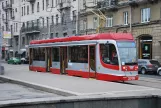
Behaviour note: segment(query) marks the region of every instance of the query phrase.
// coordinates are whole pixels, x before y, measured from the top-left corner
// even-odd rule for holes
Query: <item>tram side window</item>
[[[35,61],[45,61],[45,48],[34,48],[33,51],[33,57]]]
[[[101,44],[100,47],[101,52],[100,50],[101,54],[101,57],[103,62],[107,64],[118,65],[118,61],[117,52],[115,46],[113,44],[109,44],[107,45]]]
[[[83,63],[88,63],[88,46],[82,45],[84,46],[75,46],[69,47],[69,62]]]
[[[53,60],[51,61],[58,62],[59,62],[59,48],[53,48],[52,52],[52,56]]]

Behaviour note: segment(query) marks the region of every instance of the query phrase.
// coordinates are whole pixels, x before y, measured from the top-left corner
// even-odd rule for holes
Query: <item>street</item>
[[[150,87],[154,88],[161,89],[161,76],[155,75],[141,75],[140,73],[140,77],[138,81],[128,81],[124,83],[126,84],[133,85],[137,85],[141,86]],[[7,75],[9,71],[13,71],[12,75],[15,76],[16,76],[16,73],[14,72],[19,71],[28,71],[28,64],[24,64],[18,65],[7,64],[6,62],[3,62],[3,64],[5,67],[5,75]],[[122,84],[124,84],[123,82]]]
[[[53,108],[53,106],[59,106],[58,108],[73,108],[75,107],[66,107],[72,105],[74,106],[76,102],[80,107],[75,108],[86,108],[90,103],[91,108],[97,108],[101,105],[106,106],[100,108],[106,108],[107,104],[112,108],[116,106],[115,108],[123,108],[119,106],[125,103],[129,106],[133,104],[134,107],[130,108],[161,108],[156,106],[161,104],[159,102],[155,107],[153,99],[160,99],[161,94],[160,85],[160,81],[161,81],[159,76],[141,75],[140,80],[138,81],[131,81],[123,83],[112,82],[102,81],[84,78],[74,77],[72,76],[60,75],[48,73],[29,71],[27,64],[16,65],[8,64],[4,62],[2,64],[5,68],[5,74],[0,76],[1,84],[0,91],[4,92],[0,97],[0,107],[7,106],[12,106],[6,108],[12,108],[14,104],[15,108],[20,108],[16,105],[22,106],[20,105],[27,105],[23,108],[29,108],[26,106],[34,107],[34,105],[39,106],[46,108]],[[94,103],[99,103],[97,106],[93,107],[92,106],[94,101]],[[141,101],[145,98],[146,102]],[[121,104],[111,104],[114,103],[120,103]],[[149,99],[151,101],[148,105]],[[142,104],[137,105],[138,102]],[[109,103],[109,99],[110,101],[112,103]],[[129,108],[128,106],[124,108]],[[60,107],[59,105],[64,106]],[[129,105],[129,101],[131,102]]]
[[[137,81],[131,81],[126,83],[131,84],[137,85],[149,87],[161,89],[161,76],[155,75],[140,75],[140,79]]]

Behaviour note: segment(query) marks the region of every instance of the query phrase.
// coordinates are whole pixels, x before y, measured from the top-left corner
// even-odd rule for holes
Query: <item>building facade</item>
[[[79,16],[80,18],[79,23],[80,27],[79,28],[79,34],[88,34],[97,33],[97,32],[99,28],[99,32],[117,32],[132,33],[134,37],[137,44],[138,54],[138,58],[143,59],[156,59],[160,61],[161,63],[161,1],[157,0],[85,0],[87,1],[82,0],[80,1]],[[105,17],[103,26],[101,26],[102,18],[101,14]]]
[[[0,0],[0,4],[6,6],[10,5],[9,11],[8,12],[8,16],[10,13],[10,19],[6,18],[4,18],[7,23],[7,26],[5,22],[4,25],[1,25],[2,28],[5,28],[1,31],[11,31],[12,37],[12,38],[9,44],[8,53],[9,57],[16,56],[27,57],[28,55],[28,46],[31,40],[50,39],[48,38],[64,37],[68,36],[75,35],[77,34],[78,18],[78,0],[17,0]],[[0,10],[4,13],[6,12],[3,8],[1,9]],[[1,24],[3,24],[3,22],[1,19]],[[3,17],[3,14],[0,15]]]

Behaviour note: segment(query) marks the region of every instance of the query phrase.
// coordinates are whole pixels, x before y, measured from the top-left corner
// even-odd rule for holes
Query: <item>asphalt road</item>
[[[140,75],[140,79],[137,81],[129,81],[126,83],[130,84],[143,86],[155,88],[161,89],[161,76],[155,75]]]

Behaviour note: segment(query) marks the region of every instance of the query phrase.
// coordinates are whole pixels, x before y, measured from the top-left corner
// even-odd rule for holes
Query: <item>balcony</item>
[[[10,9],[11,11],[12,7],[12,4],[6,4],[8,5],[1,7],[4,9],[2,10],[6,10]]]
[[[22,30],[22,33],[30,34],[35,33],[40,33],[40,27],[38,26],[35,26],[31,27],[22,27],[21,32]]]
[[[86,0],[85,4],[84,2],[84,7],[86,7],[82,10],[81,10],[80,14],[87,14],[87,15],[92,13],[91,10],[96,11],[99,9],[99,10],[106,11],[117,11],[118,9],[118,0],[98,0],[97,2],[94,0]]]
[[[97,8],[103,8],[107,10],[113,11],[117,10],[118,6],[118,0],[105,0],[97,2]]]
[[[59,9],[60,11],[66,9],[66,10],[70,8],[71,8],[71,3],[69,2],[61,2],[63,3],[59,3],[58,7],[58,11]]]
[[[28,2],[33,3],[37,0],[26,0]]]

